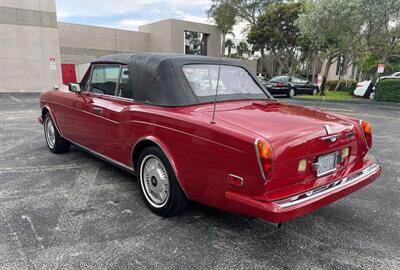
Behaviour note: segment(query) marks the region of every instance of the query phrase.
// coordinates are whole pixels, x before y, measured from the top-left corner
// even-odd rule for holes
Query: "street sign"
[[[377,73],[384,73],[384,69],[385,65],[383,64],[378,64],[378,68]]]

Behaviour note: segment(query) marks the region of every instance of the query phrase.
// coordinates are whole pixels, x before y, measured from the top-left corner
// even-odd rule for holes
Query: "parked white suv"
[[[364,96],[364,95],[368,88],[371,83],[371,80],[365,80],[367,81],[362,81],[357,83],[356,88],[353,93],[354,93],[355,96],[360,96],[360,97]],[[388,76],[383,76],[378,79],[377,82],[380,80],[389,79],[400,79],[400,72],[396,72]],[[371,93],[369,98],[372,99],[373,99],[374,96],[375,86],[373,88],[373,92]]]

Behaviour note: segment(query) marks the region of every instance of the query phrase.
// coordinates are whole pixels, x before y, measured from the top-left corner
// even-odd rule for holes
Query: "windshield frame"
[[[220,64],[212,62],[210,63],[204,62],[199,63],[186,63],[181,66],[181,71],[184,78],[188,86],[196,98],[198,102],[192,105],[201,104],[213,103],[215,95],[209,96],[198,96],[194,90],[189,80],[184,71],[184,66],[202,66],[200,65],[209,66],[214,66],[218,67],[219,65],[223,66],[234,67],[238,68],[243,69],[261,91],[262,93],[258,94],[254,94],[253,93],[254,97],[246,97],[229,98],[230,96],[239,95],[238,93],[232,94],[226,94],[222,95],[218,94],[217,97],[223,96],[227,98],[219,99],[217,98],[216,102],[242,101],[247,100],[275,100],[274,98],[256,77],[245,67],[241,65],[237,65],[225,62]],[[262,95],[262,97],[256,97],[256,95]],[[212,97],[212,99],[209,98]]]

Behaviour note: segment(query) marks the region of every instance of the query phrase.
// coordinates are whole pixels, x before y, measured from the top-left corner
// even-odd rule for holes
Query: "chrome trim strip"
[[[88,93],[94,96],[103,97],[119,100],[124,100],[133,102],[134,100],[132,98],[128,98],[116,96],[104,94],[102,94],[91,92],[85,92]]]
[[[334,134],[336,135],[331,135],[319,138],[321,139],[319,140],[326,141],[335,142],[337,139],[338,138],[340,137],[340,134]]]
[[[325,129],[327,133],[327,135],[333,134],[332,133],[332,131],[329,125],[323,125],[323,126]]]
[[[267,181],[264,171],[262,167],[262,166],[259,154],[258,147],[257,145],[259,140],[261,139],[259,138],[258,137],[255,141],[255,147],[256,155],[258,156],[256,156],[258,163],[259,168],[262,176],[265,181]]]
[[[80,148],[101,159],[108,162],[125,170],[131,173],[135,173],[134,169],[122,163],[108,157],[97,152],[79,144],[67,138],[65,138],[73,144]]]
[[[292,206],[305,202],[334,191],[355,182],[376,172],[380,167],[378,164],[374,163],[364,169],[351,175],[338,180],[332,183],[322,186],[316,188],[307,192],[306,192],[284,199],[273,202],[282,208],[286,208]]]
[[[234,174],[228,174],[228,179],[230,175],[231,176],[237,178],[241,180],[241,185],[238,187],[243,187],[244,183],[244,179],[241,177]]]

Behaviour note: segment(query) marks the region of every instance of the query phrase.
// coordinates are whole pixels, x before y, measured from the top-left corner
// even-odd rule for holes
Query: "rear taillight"
[[[276,87],[284,87],[285,85],[285,84],[281,82],[277,82],[279,83],[276,83]]]
[[[270,144],[264,139],[257,139],[255,143],[257,156],[259,165],[263,178],[266,180],[268,175],[271,171],[272,168],[273,154],[272,148]]]
[[[368,148],[371,148],[372,146],[372,125],[368,122],[364,120],[360,120],[360,126],[363,132],[363,135]]]

